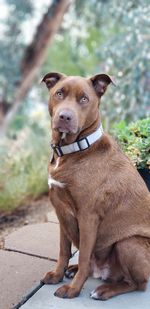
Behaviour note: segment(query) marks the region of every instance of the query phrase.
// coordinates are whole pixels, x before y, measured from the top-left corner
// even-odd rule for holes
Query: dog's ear
[[[41,81],[41,82],[45,82],[46,85],[49,90],[53,87],[54,87],[57,82],[62,78],[66,76],[65,75],[61,73],[53,72],[49,73],[47,73],[43,78]]]
[[[106,74],[98,74],[90,78],[91,81],[98,97],[100,97],[104,94],[106,90],[108,85],[111,83],[114,83],[112,84],[116,85],[112,77]]]

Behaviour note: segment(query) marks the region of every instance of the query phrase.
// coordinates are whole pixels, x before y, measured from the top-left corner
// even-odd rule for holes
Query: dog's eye
[[[57,96],[55,97],[62,98],[63,98],[63,91],[62,90],[58,90],[55,95]]]
[[[89,100],[87,96],[84,96],[80,98],[80,103],[83,104],[81,103],[85,104],[83,103],[88,103]]]

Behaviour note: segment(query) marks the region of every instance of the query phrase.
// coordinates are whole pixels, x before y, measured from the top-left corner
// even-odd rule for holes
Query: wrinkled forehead
[[[92,84],[91,81],[85,78],[78,76],[68,76],[70,77],[65,77],[58,82],[53,89],[55,91],[59,89],[64,89],[68,92],[73,93],[82,93],[93,94]]]

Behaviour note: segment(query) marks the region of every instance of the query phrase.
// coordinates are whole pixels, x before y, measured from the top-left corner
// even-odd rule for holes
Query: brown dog
[[[47,273],[43,281],[48,284],[56,284],[62,280],[71,255],[71,246],[72,242],[79,250],[79,262],[76,274],[69,285],[64,285],[55,292],[56,296],[64,298],[73,298],[79,294],[90,273],[105,280],[110,279],[109,283],[103,284],[90,294],[92,298],[105,300],[115,295],[135,290],[145,290],[150,273],[150,194],[140,175],[129,160],[122,152],[114,140],[102,131],[99,110],[99,102],[107,87],[112,81],[108,75],[100,74],[88,79],[76,76],[68,77],[59,73],[48,73],[43,79],[50,91],[49,109],[52,125],[52,146],[54,150],[54,155],[49,166],[49,176],[50,198],[55,208],[60,224],[60,256],[55,271]]]

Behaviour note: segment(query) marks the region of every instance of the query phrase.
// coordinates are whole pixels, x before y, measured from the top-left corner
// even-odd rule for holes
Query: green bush
[[[119,124],[115,125],[112,131],[115,136],[120,144],[123,150],[126,154],[132,161],[135,166],[139,169],[144,168],[150,169],[150,118],[146,118],[146,119],[141,120],[132,123],[127,126],[125,122],[126,121],[121,121]]]
[[[0,154],[1,165],[0,176],[0,211],[11,211],[18,207],[20,204],[25,203],[28,199],[32,198],[33,199],[38,197],[42,193],[48,191],[47,180],[47,170],[49,153],[49,138],[47,133],[42,129],[35,129],[34,123],[33,126],[24,128],[20,131],[16,132],[14,136],[1,141]]]

